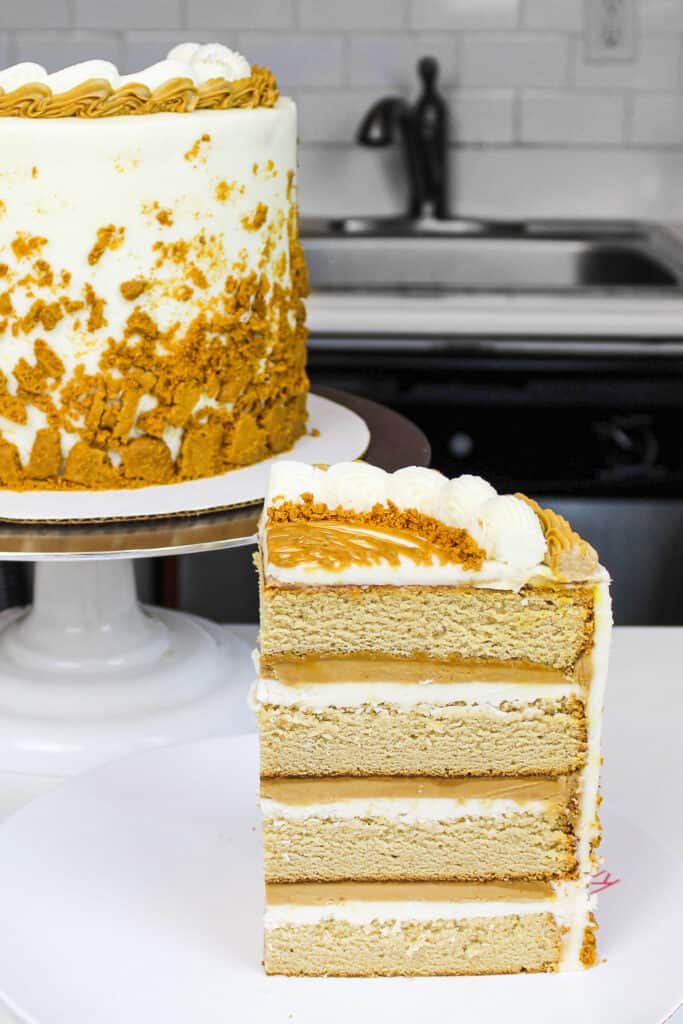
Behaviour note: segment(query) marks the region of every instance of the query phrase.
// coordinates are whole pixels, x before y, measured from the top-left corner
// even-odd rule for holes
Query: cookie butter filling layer
[[[308,818],[330,818],[345,819],[378,817],[390,820],[409,821],[439,821],[467,817],[481,817],[500,818],[521,813],[540,814],[554,807],[567,807],[572,797],[573,784],[568,778],[523,778],[454,779],[396,778],[277,779],[261,780],[261,809],[265,819],[304,820]]]
[[[266,581],[283,585],[471,585],[518,590],[528,583],[599,580],[606,577],[593,549],[577,535],[563,518],[521,495],[498,495],[490,485],[479,478],[465,476],[449,480],[435,471],[411,466],[391,474],[361,463],[341,463],[328,469],[284,461],[273,469],[260,531]]]

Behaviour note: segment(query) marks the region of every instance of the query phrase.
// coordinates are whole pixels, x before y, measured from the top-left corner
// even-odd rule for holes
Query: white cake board
[[[274,461],[293,459],[309,463],[331,463],[356,459],[364,454],[370,441],[370,433],[363,419],[350,409],[329,399],[309,394],[307,432],[289,451],[258,463],[213,477],[160,486],[152,486],[129,490],[91,491],[20,491],[0,490],[0,519],[19,522],[75,522],[169,516],[197,513],[258,502],[264,498],[270,467]],[[313,437],[312,430],[320,432]]]
[[[604,812],[606,866],[619,882],[602,893],[598,907],[600,954],[607,960],[591,971],[557,975],[419,979],[312,979],[266,978],[261,967],[263,885],[257,804],[257,743],[255,735],[205,741],[141,755],[69,781],[28,806],[0,828],[0,900],[4,924],[0,931],[0,993],[22,1021],[39,1024],[220,1024],[257,1021],[261,1024],[342,1024],[384,1021],[409,1024],[427,1020],[488,1024],[661,1024],[683,999],[680,945],[680,916],[683,903],[682,861],[606,803]]]

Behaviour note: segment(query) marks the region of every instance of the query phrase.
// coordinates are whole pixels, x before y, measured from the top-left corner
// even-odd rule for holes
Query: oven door
[[[616,619],[623,624],[681,624],[683,620],[683,358],[653,360],[605,354],[519,355],[487,354],[458,345],[457,350],[406,343],[405,339],[311,338],[308,361],[312,383],[341,388],[379,401],[406,415],[424,430],[432,444],[433,465],[449,476],[472,472],[490,479],[500,492],[524,491],[554,506],[595,546],[614,578]]]

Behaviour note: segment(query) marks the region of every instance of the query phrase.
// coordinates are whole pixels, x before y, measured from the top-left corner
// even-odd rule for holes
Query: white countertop
[[[621,808],[633,807],[632,816],[637,817],[644,828],[655,833],[667,845],[683,858],[683,816],[680,812],[683,783],[683,744],[680,739],[683,723],[683,687],[680,682],[683,662],[683,628],[622,627],[615,630],[605,711],[603,748],[605,759],[603,790],[605,801],[612,801]],[[0,818],[6,818],[30,800],[60,782],[55,778],[0,775]],[[657,741],[648,743],[646,764],[640,755],[644,735]],[[0,1024],[16,1024],[16,1019],[0,1009]],[[255,642],[256,627],[241,627],[246,637]],[[683,1011],[675,1015],[683,1024]]]
[[[650,298],[552,294],[451,293],[418,295],[397,293],[315,292],[307,299],[308,324],[311,335],[359,336],[377,334],[423,337],[458,335],[523,335],[533,339],[549,335],[616,337],[621,338],[683,336],[683,298],[663,296]],[[667,343],[658,341],[658,349]]]

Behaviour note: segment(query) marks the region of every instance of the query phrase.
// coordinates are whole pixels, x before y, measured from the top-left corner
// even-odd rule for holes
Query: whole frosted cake
[[[498,495],[487,481],[469,476],[448,480],[436,471],[412,467],[390,474],[364,464],[341,464],[324,469],[282,461],[273,467],[260,532],[261,588],[260,650],[255,698],[261,737],[261,798],[266,886],[266,972],[311,975],[477,974],[552,971],[592,966],[596,960],[594,904],[588,887],[601,832],[597,816],[601,718],[611,624],[609,580],[594,551],[561,517],[521,495]]]
[[[19,64],[0,73],[0,485],[8,488],[124,488],[204,477],[249,464],[289,448],[305,429],[307,382],[305,370],[305,267],[299,244],[295,187],[296,113],[293,101],[279,97],[274,77],[223,46],[188,43],[174,49],[163,62],[127,77],[106,61],[90,61],[49,75],[37,64]]]

